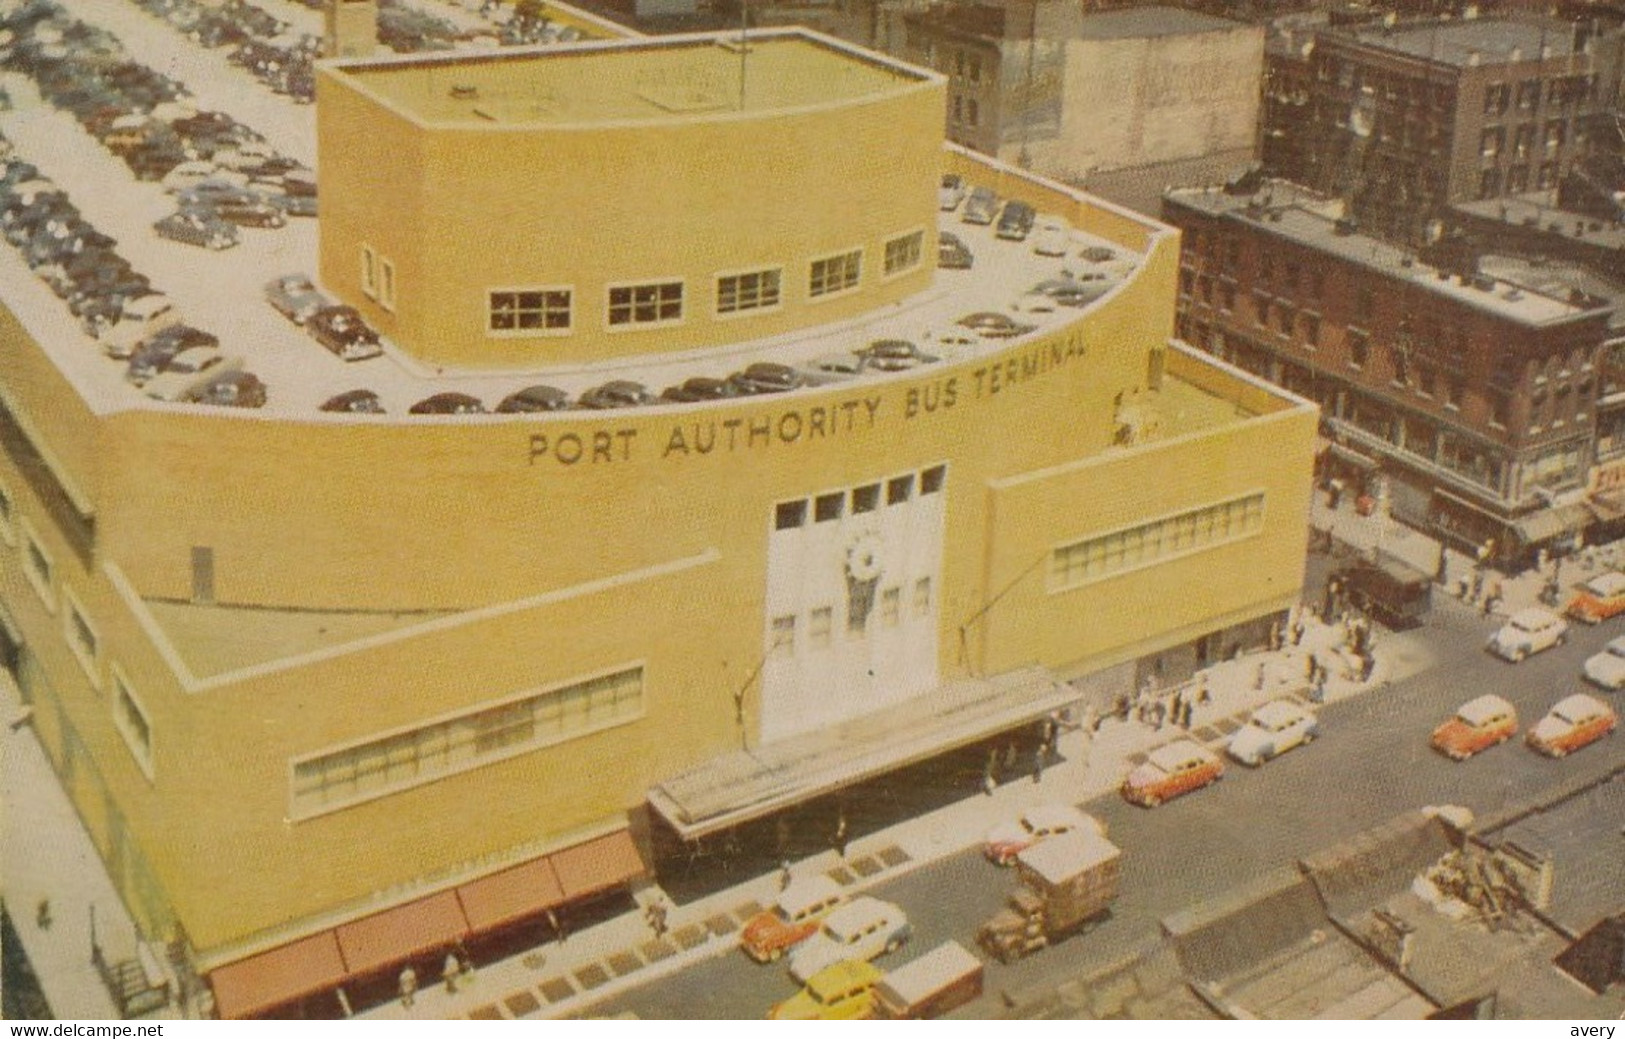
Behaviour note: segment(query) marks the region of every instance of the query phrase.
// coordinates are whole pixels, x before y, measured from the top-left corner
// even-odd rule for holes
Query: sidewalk
[[[591,1012],[594,1004],[705,959],[737,953],[737,931],[780,890],[777,874],[769,874],[680,906],[651,886],[637,894],[640,905],[659,895],[669,907],[668,932],[657,940],[641,913],[632,912],[514,959],[482,967],[452,995],[434,979],[423,979],[410,1010],[393,1001],[357,1015],[366,1018],[556,1018]],[[989,829],[1039,802],[1081,803],[1115,790],[1128,770],[1145,759],[1147,751],[1188,734],[1170,722],[1159,726],[1131,717],[1126,722],[1113,717],[1060,732],[1055,763],[1000,784],[988,795],[978,794],[852,842],[844,860],[831,851],[791,864],[794,877],[825,872],[853,894],[978,844]],[[1300,645],[1246,655],[1210,666],[1189,683],[1157,691],[1163,700],[1206,684],[1211,700],[1195,708],[1188,736],[1219,752],[1256,706],[1281,697],[1308,704],[1308,658],[1312,652],[1331,673],[1324,690],[1329,703],[1382,687],[1428,667],[1433,659],[1419,637],[1384,633],[1375,641],[1376,666],[1368,682],[1358,682],[1358,662],[1344,646],[1342,625],[1326,625],[1307,615]]]

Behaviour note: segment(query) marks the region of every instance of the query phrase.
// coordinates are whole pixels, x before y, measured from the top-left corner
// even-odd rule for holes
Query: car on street
[[[1101,836],[1105,836],[1105,827],[1098,820],[1069,804],[1042,804],[1027,809],[1016,819],[997,824],[985,837],[983,849],[985,857],[997,865],[1003,866],[1011,864],[1021,852],[1047,838],[1079,830],[1092,830]]]
[[[1021,323],[1002,313],[987,311],[971,313],[959,319],[958,324],[988,338],[1011,338],[1033,330],[1034,326]]]
[[[1215,754],[1191,740],[1179,740],[1151,751],[1146,761],[1131,770],[1122,783],[1121,794],[1127,801],[1147,807],[1155,807],[1171,799],[1204,787],[1223,778],[1224,764]]]
[[[949,232],[940,232],[938,243],[938,264],[940,268],[961,270],[972,268],[974,261],[973,254],[959,237]]]
[[[538,384],[521,389],[505,397],[495,409],[497,413],[509,414],[518,413],[537,413],[567,410],[573,405],[570,395],[561,389],[547,385]]]
[[[355,361],[373,358],[382,354],[382,348],[377,334],[354,307],[342,304],[320,308],[305,321],[305,327],[317,342],[345,361]]]
[[[582,393],[578,401],[580,407],[592,410],[602,410],[635,407],[655,403],[656,399],[642,384],[628,380],[614,380]]]
[[[834,880],[823,874],[814,874],[793,880],[775,899],[771,905],[752,916],[741,929],[741,947],[756,962],[775,962],[790,949],[816,932],[825,918],[846,900],[845,892]]]
[[[374,414],[384,414],[385,410],[377,393],[367,389],[356,389],[338,394],[330,398],[320,406],[319,411],[333,413]]]
[[[1318,720],[1312,712],[1288,700],[1275,700],[1257,709],[1248,721],[1232,737],[1227,747],[1230,756],[1244,765],[1255,767],[1292,749],[1311,742],[1320,734]]]
[[[183,398],[186,402],[225,407],[256,408],[263,407],[267,399],[267,390],[262,380],[252,373],[244,371],[234,371],[222,375],[191,391]]]
[[[1033,253],[1048,257],[1061,257],[1066,255],[1070,241],[1070,229],[1065,222],[1056,217],[1046,217],[1039,220],[1031,236]]]
[[[485,413],[485,408],[480,400],[467,394],[456,392],[443,392],[424,399],[412,405],[409,409],[409,415],[448,415],[481,414]]]
[[[237,245],[240,238],[235,226],[207,212],[196,209],[188,209],[173,213],[154,223],[152,228],[161,236],[176,241],[213,250],[222,250]]]
[[[277,278],[267,283],[264,290],[267,300],[275,309],[297,325],[303,325],[320,310],[331,305],[331,301],[319,290],[307,275],[300,273],[292,273]]]
[[[999,201],[997,195],[990,188],[979,186],[971,191],[964,204],[961,213],[961,220],[966,223],[978,225],[990,225],[998,212]]]
[[[939,191],[939,207],[941,211],[951,211],[957,208],[966,195],[966,188],[962,177],[955,173],[944,173],[941,179]]]
[[[1520,662],[1532,654],[1561,644],[1567,640],[1568,624],[1553,612],[1542,607],[1528,607],[1513,614],[1504,625],[1493,634],[1486,646],[1493,653],[1511,662]]]
[[[788,1000],[774,1005],[767,1016],[773,1020],[866,1020],[874,1015],[875,988],[885,975],[879,968],[864,960],[843,960],[821,970],[809,978],[802,990]]]
[[[1611,571],[1594,576],[1582,584],[1575,595],[1566,606],[1564,611],[1567,616],[1583,623],[1596,624],[1625,612],[1625,573]]]
[[[1462,761],[1492,746],[1505,742],[1518,731],[1518,718],[1515,707],[1501,696],[1485,694],[1464,703],[1453,716],[1437,727],[1431,735],[1430,746],[1455,761]]]
[[[141,389],[148,398],[178,403],[219,376],[242,369],[244,363],[242,357],[224,354],[214,346],[201,346],[184,350],[174,356],[155,374],[144,382]]]
[[[757,362],[749,365],[742,371],[734,373],[727,379],[741,395],[749,395],[784,392],[795,389],[805,385],[804,379],[795,369],[783,364],[771,362]]]
[[[789,954],[789,972],[794,979],[803,983],[825,968],[843,960],[871,960],[896,950],[906,943],[913,933],[904,911],[895,904],[870,897],[862,896],[831,912],[816,933]]]
[[[1608,642],[1600,652],[1590,657],[1585,661],[1582,671],[1585,678],[1604,689],[1617,692],[1625,687],[1625,636],[1618,636]]]
[[[1566,697],[1553,706],[1546,716],[1529,730],[1525,740],[1531,748],[1550,757],[1562,757],[1614,733],[1618,724],[1617,714],[1609,705],[1588,694],[1578,693]]]

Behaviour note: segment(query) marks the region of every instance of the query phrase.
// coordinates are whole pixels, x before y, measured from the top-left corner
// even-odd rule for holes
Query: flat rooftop
[[[484,124],[546,126],[624,122],[655,124],[731,112],[767,113],[884,96],[937,78],[933,73],[851,48],[835,40],[800,29],[757,29],[748,34],[742,53],[739,32],[597,42],[568,47],[519,48],[333,61],[323,65],[335,78],[425,125]]]
[[[1567,57],[1575,53],[1573,25],[1559,22],[1547,23],[1480,18],[1469,20],[1440,22],[1389,29],[1379,26],[1363,28],[1340,34],[1370,48],[1389,51],[1453,66],[1491,65],[1540,59],[1543,46],[1551,58]]]
[[[1394,280],[1407,282],[1420,292],[1490,312],[1501,318],[1533,326],[1568,320],[1609,308],[1606,302],[1587,297],[1575,302],[1566,294],[1550,295],[1534,287],[1487,276],[1477,284],[1466,284],[1418,261],[1414,252],[1366,235],[1340,230],[1340,223],[1313,199],[1297,197],[1291,186],[1275,184],[1252,196],[1228,194],[1219,188],[1175,190],[1165,197],[1209,215],[1255,224],[1260,231],[1383,273]]]
[[[1122,39],[1201,34],[1248,28],[1245,24],[1186,9],[1166,6],[1146,6],[1086,14],[1080,21],[1076,37],[1083,39]]]

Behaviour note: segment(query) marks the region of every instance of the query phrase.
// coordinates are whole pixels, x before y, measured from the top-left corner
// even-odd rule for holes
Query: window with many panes
[[[29,523],[25,518],[21,523],[23,547],[24,576],[48,608],[54,611],[56,604],[56,594],[54,584],[54,570],[52,558]]]
[[[568,287],[491,290],[488,294],[488,332],[498,335],[515,335],[568,332],[571,328],[572,292]]]
[[[862,250],[858,249],[837,255],[813,260],[809,272],[809,297],[817,298],[855,289],[861,280]]]
[[[677,322],[683,317],[683,284],[680,280],[642,284],[611,286],[608,293],[608,323],[611,328]]]
[[[1203,550],[1256,535],[1262,530],[1264,515],[1264,493],[1256,492],[1245,496],[1168,515],[1143,524],[1099,534],[1054,549],[1051,556],[1050,591],[1062,591],[1111,576],[1153,565],[1173,557]]]
[[[114,694],[112,707],[115,726],[145,775],[151,780],[154,775],[153,733],[149,718],[125,676],[115,667],[113,671]]]
[[[723,315],[778,307],[781,301],[781,269],[773,269],[722,275],[717,278],[717,314]]]
[[[884,273],[888,278],[919,267],[921,265],[924,231],[916,231],[890,239],[885,244]]]
[[[63,622],[65,636],[71,651],[95,688],[101,687],[99,638],[82,605],[65,584],[63,592],[65,606]]]

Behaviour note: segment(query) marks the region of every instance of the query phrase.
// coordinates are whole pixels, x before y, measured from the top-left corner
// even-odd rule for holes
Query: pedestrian
[[[1115,713],[1120,721],[1125,722],[1129,721],[1131,705],[1128,694],[1124,693],[1120,693],[1117,700]]]
[[[793,881],[792,869],[790,860],[787,858],[782,860],[779,873],[779,885],[781,891],[788,889]]]
[[[1291,644],[1294,648],[1299,646],[1306,631],[1306,626],[1301,616],[1294,620],[1291,626],[1290,633]]]
[[[1366,654],[1361,659],[1360,682],[1369,682],[1374,671],[1376,662],[1373,654]]]
[[[848,823],[843,805],[839,810],[837,824],[832,842],[839,858],[845,860],[848,844]]]
[[[1483,569],[1475,569],[1472,579],[1470,597],[1469,601],[1477,602],[1483,592],[1484,584],[1484,578]]]
[[[1194,706],[1191,701],[1186,700],[1183,705],[1183,717],[1181,725],[1182,728],[1189,730],[1193,724]]]
[[[51,928],[53,921],[53,914],[50,898],[41,896],[36,905],[36,924],[39,930],[46,931]]]
[[[1161,731],[1164,725],[1166,719],[1167,709],[1166,704],[1160,700],[1156,700],[1151,706],[1152,720],[1156,731]]]
[[[1042,779],[1044,767],[1046,762],[1046,751],[1044,745],[1040,744],[1034,749],[1034,761],[1033,780],[1035,784],[1040,783]]]
[[[992,797],[997,786],[998,752],[997,748],[991,748],[988,761],[984,768],[984,773],[982,781],[983,790],[986,795]]]
[[[1183,690],[1176,690],[1172,699],[1172,716],[1175,725],[1179,725],[1182,718],[1185,704],[1185,699]]]
[[[418,985],[416,970],[408,964],[400,973],[398,977],[398,988],[402,1007],[408,1009],[413,1006]]]
[[[1333,478],[1328,483],[1328,508],[1333,511],[1338,510],[1344,491],[1344,482],[1338,478]]]
[[[1267,671],[1267,661],[1260,661],[1257,667],[1254,686],[1255,690],[1261,691],[1266,687]]]
[[[546,918],[550,926],[555,933],[557,942],[563,944],[567,936],[566,927],[558,914],[554,909],[550,908],[545,911]]]
[[[663,900],[657,895],[655,899],[650,902],[647,908],[647,912],[651,929],[656,939],[662,938],[667,930],[667,922],[668,910]]]
[[[1317,670],[1316,674],[1312,681],[1309,697],[1312,702],[1318,704],[1325,703],[1325,674]]]
[[[1204,705],[1210,702],[1211,698],[1211,694],[1208,687],[1206,674],[1205,673],[1200,677],[1197,691],[1196,702],[1199,705]]]
[[[454,951],[448,951],[443,964],[443,979],[447,995],[455,995],[462,973],[462,965]]]
[[[1267,647],[1270,652],[1276,652],[1282,647],[1283,641],[1281,630],[1278,624],[1270,623],[1267,633]]]

